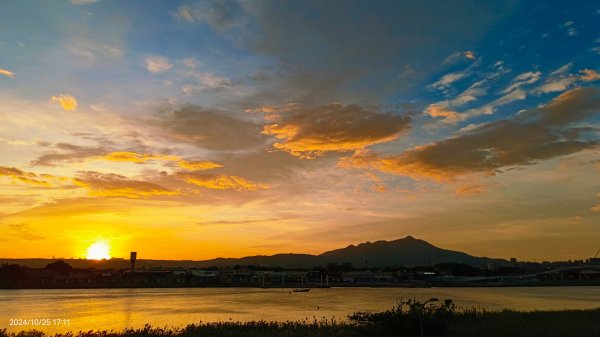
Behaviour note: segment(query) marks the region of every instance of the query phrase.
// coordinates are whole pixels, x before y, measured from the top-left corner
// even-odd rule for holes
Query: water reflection
[[[452,298],[460,306],[490,309],[549,310],[594,308],[600,306],[600,287],[568,287],[532,288],[434,288],[417,289],[395,288],[347,288],[313,289],[308,293],[291,293],[286,289],[213,288],[171,289],[97,289],[75,290],[0,290],[0,327],[13,331],[34,328],[48,332],[63,332],[95,329],[108,330],[121,330],[127,327],[141,327],[148,322],[156,326],[179,327],[202,321],[249,320],[296,320],[317,317],[344,319],[348,314],[360,310],[380,311],[390,308],[403,299],[414,298],[421,300],[436,297],[441,299]],[[9,319],[70,319],[71,326],[9,326]]]

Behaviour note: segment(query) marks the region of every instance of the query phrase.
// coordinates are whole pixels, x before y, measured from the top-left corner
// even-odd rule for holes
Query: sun
[[[102,259],[110,259],[110,246],[105,242],[96,242],[88,247],[87,252],[87,259],[101,260]]]

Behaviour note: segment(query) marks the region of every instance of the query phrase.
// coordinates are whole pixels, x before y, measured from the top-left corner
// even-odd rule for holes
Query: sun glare
[[[110,246],[105,242],[97,242],[93,244],[87,249],[87,259],[101,260],[102,259],[110,259]]]

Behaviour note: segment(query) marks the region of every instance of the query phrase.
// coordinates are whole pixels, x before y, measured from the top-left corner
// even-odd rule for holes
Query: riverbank
[[[457,309],[450,299],[439,304],[435,303],[405,302],[390,310],[375,313],[359,312],[350,315],[346,320],[324,319],[278,322],[257,321],[245,322],[227,321],[223,322],[191,324],[183,328],[168,329],[148,326],[140,329],[127,329],[119,332],[102,330],[102,327],[90,327],[90,331],[71,332],[60,334],[47,334],[41,331],[31,330],[12,333],[0,329],[0,337],[190,337],[194,336],[203,337],[281,337],[349,337],[386,336],[473,337],[565,337],[600,337],[600,308],[591,310],[539,311],[526,312],[518,311],[487,311],[471,309],[461,310]]]

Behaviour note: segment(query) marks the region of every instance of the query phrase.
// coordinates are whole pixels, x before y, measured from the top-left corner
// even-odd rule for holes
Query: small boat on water
[[[294,289],[293,292],[308,292],[312,289],[308,288],[304,288],[300,289]]]

